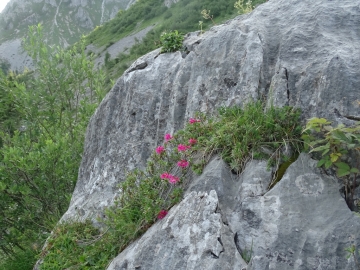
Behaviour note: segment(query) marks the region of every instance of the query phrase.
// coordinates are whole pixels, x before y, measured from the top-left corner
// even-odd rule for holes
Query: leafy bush
[[[355,188],[357,187],[356,178],[359,173],[359,168],[355,168],[360,165],[360,120],[353,126],[347,127],[341,124],[336,127],[332,127],[330,122],[323,118],[312,118],[307,122],[306,127],[303,131],[303,138],[307,150],[311,153],[319,153],[320,160],[317,164],[318,167],[323,167],[326,169],[332,168],[336,170],[336,175],[344,181],[345,189],[346,201],[351,210],[355,210],[354,198]]]
[[[35,26],[30,28],[28,40],[24,44],[26,50],[34,59],[36,71],[18,76],[12,75],[0,78],[0,94],[6,98],[0,103],[0,127],[6,127],[0,131],[1,144],[0,153],[0,227],[2,231],[0,245],[0,257],[11,258],[22,254],[21,250],[30,250],[35,246],[40,249],[44,240],[67,208],[71,194],[75,185],[82,152],[85,131],[88,121],[104,94],[102,87],[104,77],[102,72],[94,70],[92,62],[85,56],[83,42],[69,50],[63,50],[57,47],[47,47],[42,38],[42,26]]]
[[[164,32],[160,37],[160,43],[162,47],[161,51],[162,53],[167,52],[174,52],[182,49],[183,47],[183,42],[184,36],[176,30],[174,31],[168,32]]]

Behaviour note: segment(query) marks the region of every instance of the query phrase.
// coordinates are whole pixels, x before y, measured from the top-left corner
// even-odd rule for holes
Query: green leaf
[[[342,177],[350,174],[350,170],[342,169],[338,169],[337,171],[337,175],[338,177]]]
[[[6,189],[7,185],[5,183],[1,182],[0,183],[0,191],[4,191]]]
[[[320,166],[324,165],[326,160],[324,159],[322,159],[318,161],[317,166],[318,167],[322,167]]]
[[[324,145],[323,145],[312,149],[309,153],[314,152],[316,152],[326,150],[330,148],[330,145],[328,144]]]
[[[328,159],[327,161],[326,159],[325,165],[324,165],[326,169],[330,168],[333,163],[332,163],[330,159]]]
[[[330,158],[333,163],[336,162],[341,155],[341,153],[331,153],[330,156]]]
[[[346,170],[350,170],[350,167],[347,163],[343,162],[338,162],[334,163],[336,167],[338,167],[340,169]]]
[[[359,173],[359,170],[356,168],[351,168],[350,171],[352,173]]]
[[[326,150],[322,152],[322,156],[325,156],[330,150],[331,149],[326,149]]]
[[[346,143],[350,142],[349,140],[344,133],[345,132],[343,132],[340,130],[336,129],[331,132],[332,137]]]

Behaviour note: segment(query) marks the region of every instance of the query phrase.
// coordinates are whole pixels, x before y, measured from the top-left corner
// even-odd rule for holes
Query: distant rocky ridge
[[[71,44],[78,40],[81,34],[91,30],[97,25],[99,25],[115,17],[118,11],[127,9],[136,0],[102,0],[98,1],[92,0],[11,0],[0,15],[0,30],[2,34],[0,38],[0,43],[9,37],[16,38],[27,30],[28,26],[39,23],[43,23],[47,33],[50,44],[57,44],[64,45]]]
[[[0,15],[0,59],[6,59],[11,65],[11,69],[20,71],[25,67],[32,67],[31,61],[22,50],[21,44],[21,40],[27,32],[29,25],[42,23],[44,27],[44,34],[49,44],[59,45],[65,47],[79,40],[82,34],[88,33],[97,26],[115,17],[118,11],[128,9],[136,0],[11,0]]]

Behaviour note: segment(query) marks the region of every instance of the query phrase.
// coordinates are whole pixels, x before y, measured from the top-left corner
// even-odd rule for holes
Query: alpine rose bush
[[[168,213],[168,211],[164,210],[162,210],[158,213],[157,218],[159,219],[163,219]]]
[[[165,151],[165,148],[162,146],[158,146],[156,149],[156,153],[159,154],[160,154]]]
[[[189,163],[188,161],[184,160],[180,160],[177,164],[179,167],[184,168],[188,167]]]
[[[201,120],[193,118],[190,118],[189,121],[190,124],[195,124],[193,123],[201,122]]]
[[[189,142],[190,145],[192,145],[196,144],[197,140],[192,138],[190,138],[188,142]]]
[[[167,142],[172,139],[173,139],[173,136],[170,134],[165,134],[165,136],[164,137],[166,142]]]
[[[179,152],[183,152],[190,148],[191,147],[181,144],[178,145],[178,150]]]

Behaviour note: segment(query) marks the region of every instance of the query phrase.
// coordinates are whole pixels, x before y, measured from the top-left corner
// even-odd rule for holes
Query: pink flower
[[[193,123],[201,122],[201,120],[193,118],[190,118],[189,121],[190,124],[195,124]]]
[[[165,151],[165,148],[162,146],[158,146],[156,149],[156,153],[159,154],[160,154]]]
[[[184,144],[179,144],[178,147],[178,151],[180,152],[185,151],[190,148],[190,146],[182,145]]]
[[[164,210],[162,210],[158,213],[157,218],[159,219],[163,219],[168,213],[168,211]]]
[[[164,137],[166,142],[172,139],[173,139],[173,135],[172,137],[171,134],[165,134],[165,136]]]
[[[169,175],[169,180],[168,178],[169,183],[173,184],[177,183],[180,179],[178,177],[171,175]]]
[[[175,184],[176,183],[180,180],[179,178],[173,175],[166,172],[160,175],[161,180],[162,179],[168,179],[169,183]]]
[[[188,142],[189,142],[190,145],[193,145],[197,143],[197,140],[192,138],[190,138]]]
[[[180,160],[177,164],[179,167],[184,168],[188,167],[189,163],[188,161],[184,160]]]
[[[170,174],[166,172],[165,172],[159,176],[161,177],[159,178],[164,179],[169,179]]]

